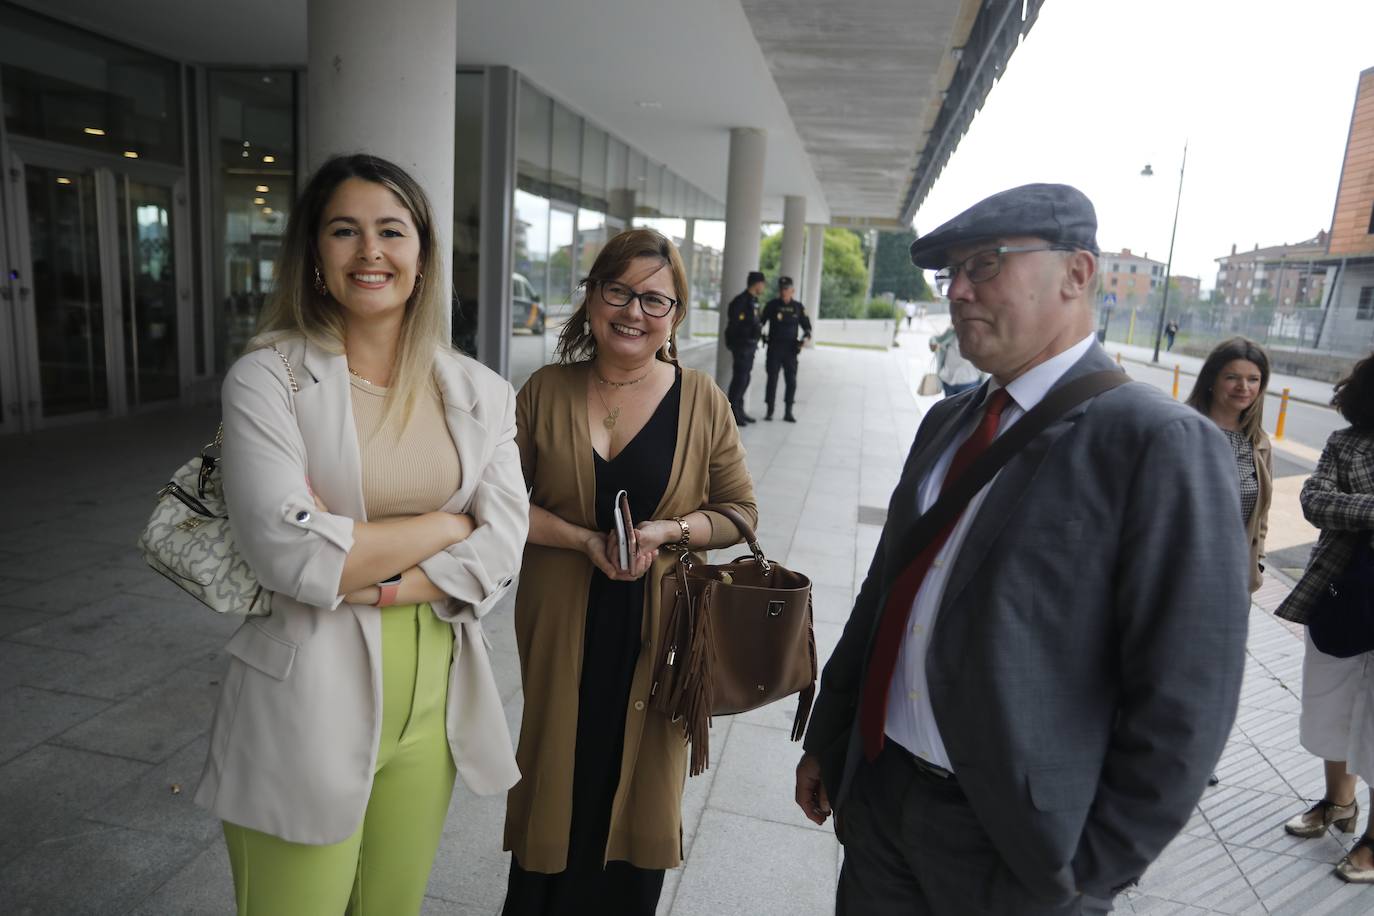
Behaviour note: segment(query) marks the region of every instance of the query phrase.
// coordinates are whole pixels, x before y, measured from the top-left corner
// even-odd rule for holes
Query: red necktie
[[[867,671],[860,706],[860,726],[865,756],[872,762],[883,748],[889,686],[894,672],[904,631],[917,593],[929,568],[959,521],[960,516],[951,521],[905,568],[894,582],[885,605]],[[999,388],[989,396],[985,411],[977,427],[956,452],[941,487],[942,494],[995,439],[1001,415],[1010,398],[1005,388]]]

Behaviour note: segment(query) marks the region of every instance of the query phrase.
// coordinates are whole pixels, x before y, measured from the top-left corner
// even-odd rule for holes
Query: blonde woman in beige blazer
[[[272,597],[270,616],[246,620],[227,645],[229,660],[197,801],[223,820],[240,914],[418,914],[457,772],[477,794],[503,793],[519,776],[479,620],[512,586],[528,528],[528,502],[515,440],[514,397],[508,382],[444,344],[442,319],[449,302],[442,283],[425,282],[424,265],[438,259],[438,238],[424,193],[400,168],[371,156],[332,158],[315,174],[291,216],[263,334],[229,372],[223,389],[223,480],[236,543]]]

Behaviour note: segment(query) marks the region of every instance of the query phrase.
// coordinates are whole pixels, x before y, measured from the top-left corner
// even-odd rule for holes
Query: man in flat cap
[[[757,311],[757,303],[766,286],[766,276],[761,271],[749,271],[746,288],[727,305],[728,313],[725,334],[725,344],[732,354],[733,363],[731,380],[728,389],[728,397],[737,425],[743,426],[756,421],[744,411],[745,398],[761,333],[761,324]]]
[[[812,334],[811,324],[803,304],[795,298],[792,277],[780,276],[778,282],[778,296],[768,302],[762,314],[762,321],[765,326],[764,339],[767,344],[765,401],[767,409],[764,419],[773,420],[778,377],[780,371],[785,379],[784,402],[785,408],[783,420],[796,423],[793,407],[796,391],[798,354]]]
[[[810,820],[823,824],[833,804],[845,853],[835,911],[846,916],[1101,913],[1138,878],[1186,823],[1224,746],[1238,706],[1248,611],[1247,552],[1230,446],[1207,419],[1144,384],[1124,381],[1095,339],[1096,217],[1089,199],[1070,186],[1029,184],[986,199],[911,245],[915,265],[941,269],[962,354],[992,377],[978,388],[940,402],[923,419],[890,504],[883,535],[840,641],[826,666],[797,772],[796,800]],[[1021,422],[1028,424],[1008,445],[1039,428],[977,493],[977,456]],[[935,502],[960,508],[938,527]]]

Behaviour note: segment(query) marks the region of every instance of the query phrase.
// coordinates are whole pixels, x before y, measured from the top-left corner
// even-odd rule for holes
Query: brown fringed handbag
[[[797,693],[801,694],[792,732],[793,742],[802,739],[814,697],[817,668],[809,578],[767,559],[748,523],[732,508],[706,505],[703,510],[717,512],[736,524],[753,554],[722,565],[698,564],[683,550],[674,571],[661,581],[661,630],[650,698],[651,707],[683,723],[685,737],[691,744],[690,775],[698,775],[708,767],[710,717],[744,713]]]

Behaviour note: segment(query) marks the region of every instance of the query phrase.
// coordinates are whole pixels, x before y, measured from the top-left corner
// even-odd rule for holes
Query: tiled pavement
[[[143,567],[131,546],[157,484],[213,428],[214,411],[200,408],[0,440],[0,866],[0,914],[222,914],[232,912],[227,863],[217,824],[189,803],[203,757],[210,710],[225,662],[220,648],[234,625],[200,609]],[[1187,828],[1135,890],[1118,901],[1118,912],[1149,914],[1374,912],[1374,891],[1345,885],[1329,873],[1344,842],[1334,836],[1303,842],[1285,836],[1277,825],[1320,791],[1320,765],[1296,745],[1302,645],[1294,631],[1256,607],[1240,719],[1218,770],[1222,785],[1209,790]],[[760,539],[769,554],[811,574],[816,582],[817,634],[824,654],[833,645],[877,540],[882,511],[927,400],[910,395],[928,356],[921,334],[903,333],[901,349],[889,352],[823,348],[802,354],[799,424],[758,423],[744,432],[761,506]],[[804,822],[791,803],[791,771],[799,750],[786,739],[793,707],[784,703],[714,725],[712,769],[688,783],[685,810],[686,863],[667,877],[662,914],[820,914],[829,912],[840,858],[832,833]],[[499,849],[503,799],[475,798],[459,785],[432,877],[425,913],[494,914],[500,909],[507,858]],[[511,722],[518,723],[521,703],[509,608],[488,617],[501,689]],[[1284,588],[1273,582],[1257,598],[1272,607]]]

